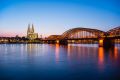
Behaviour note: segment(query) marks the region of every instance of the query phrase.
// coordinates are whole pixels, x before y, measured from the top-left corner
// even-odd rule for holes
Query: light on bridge
[[[59,42],[59,40],[56,40],[57,45]]]
[[[76,42],[74,41],[76,40],[72,40],[72,43]]]
[[[99,42],[99,46],[102,47],[103,47],[103,39],[100,39]]]

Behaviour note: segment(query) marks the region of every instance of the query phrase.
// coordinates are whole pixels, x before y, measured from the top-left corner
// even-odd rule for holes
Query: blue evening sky
[[[61,34],[65,31],[72,28],[79,27],[94,28],[106,31],[110,29],[115,27],[120,26],[120,0],[0,0],[0,36],[16,36],[14,35],[26,36],[26,33],[29,22],[31,24],[33,23],[35,27],[35,31],[39,33],[39,35],[41,35],[46,36],[54,34]]]

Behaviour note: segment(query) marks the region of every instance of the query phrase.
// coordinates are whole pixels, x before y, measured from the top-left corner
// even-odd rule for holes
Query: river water
[[[100,47],[99,48],[97,44],[69,44],[65,46],[66,45],[52,44],[0,44],[0,80],[120,80],[120,45],[118,44],[114,47],[107,49]]]

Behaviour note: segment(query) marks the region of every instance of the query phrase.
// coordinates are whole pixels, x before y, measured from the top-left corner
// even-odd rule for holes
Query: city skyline
[[[14,35],[26,36],[27,34],[26,35],[27,28],[29,23],[34,24],[35,28],[35,32],[36,32],[40,35],[46,36],[54,34],[56,35],[60,35],[65,31],[72,28],[78,27],[93,28],[98,29],[103,31],[107,31],[118,26],[120,26],[120,18],[119,1],[117,0],[109,0],[109,2],[106,0],[91,0],[93,1],[87,0],[1,0],[0,3],[0,18],[1,16],[0,23],[0,36],[16,36]]]

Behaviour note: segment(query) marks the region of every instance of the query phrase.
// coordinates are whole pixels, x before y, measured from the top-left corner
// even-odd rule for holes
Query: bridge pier
[[[54,40],[48,40],[47,43],[50,44],[55,44],[57,42]]]
[[[99,40],[99,47],[106,47],[104,48],[114,47],[114,40],[110,38],[104,37],[106,38],[100,39]]]
[[[103,43],[104,39],[99,39],[99,47],[103,47],[104,45],[104,41]]]
[[[59,44],[67,45],[68,43],[68,41],[66,40],[61,40],[60,39]]]
[[[45,40],[47,41],[43,41],[43,43],[53,44],[57,44],[55,43],[59,44],[61,42],[58,40]]]
[[[56,40],[56,43],[59,44],[61,42],[58,40]]]

